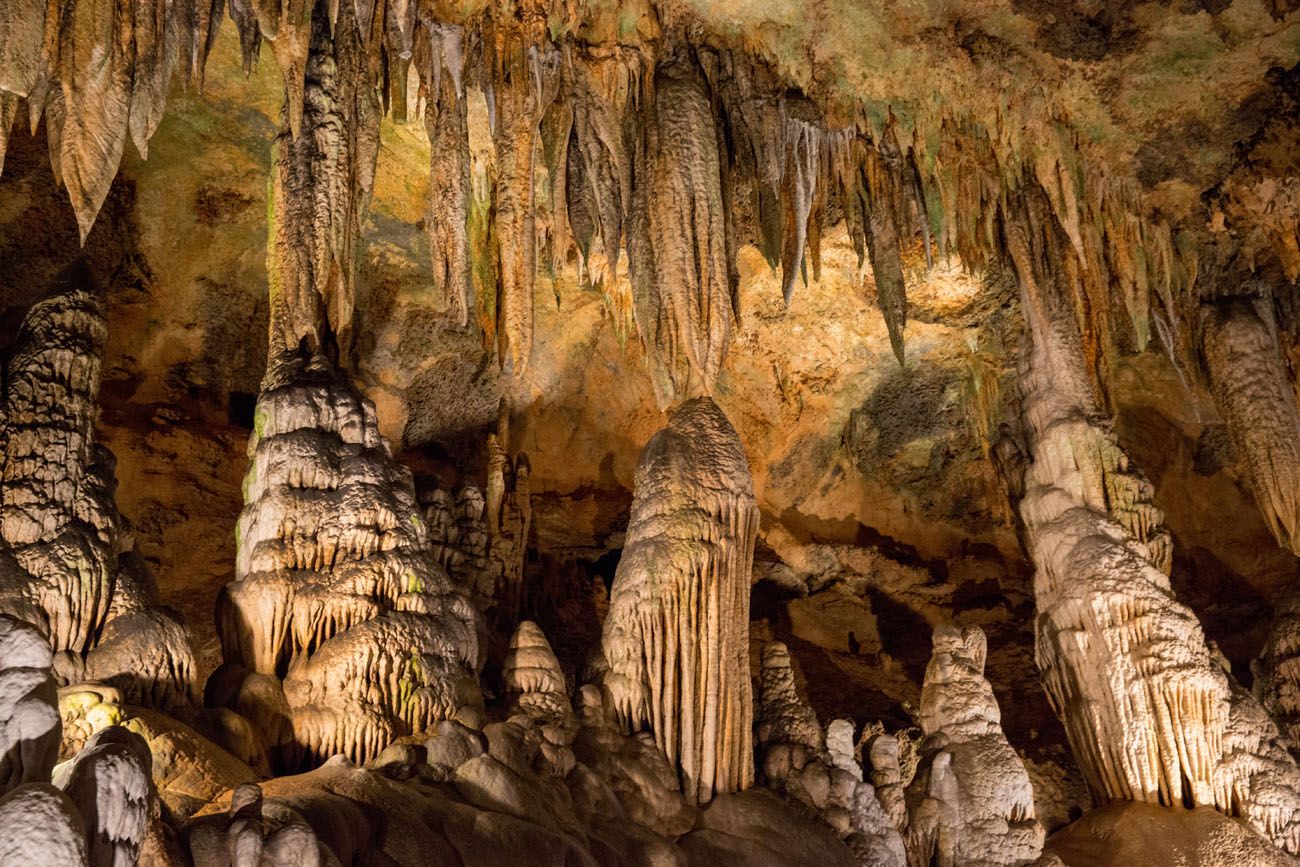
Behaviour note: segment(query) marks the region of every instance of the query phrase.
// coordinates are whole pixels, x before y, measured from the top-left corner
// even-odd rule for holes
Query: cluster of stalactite
[[[734,429],[711,398],[696,398],[674,411],[667,426],[650,439],[639,461],[626,544],[615,576],[602,641],[608,671],[604,681],[621,724],[632,728],[649,725],[660,748],[680,772],[683,793],[691,803],[707,803],[717,793],[745,789],[753,779],[751,690],[748,659],[749,586],[759,516],[745,454]]]
[[[159,606],[147,568],[133,552],[132,535],[115,507],[114,455],[94,441],[100,375],[107,325],[102,303],[93,292],[75,288],[34,305],[23,322],[8,369],[0,426],[3,460],[0,464],[0,609],[40,627],[48,636],[61,683],[93,678],[115,684],[135,702],[185,712],[194,702],[194,655],[188,630],[174,613]]]
[[[1063,721],[1076,758],[1096,798],[1210,806],[1241,817],[1280,847],[1295,852],[1300,824],[1300,774],[1274,724],[1253,697],[1235,686],[1211,652],[1195,614],[1177,599],[1169,583],[1170,543],[1150,502],[1151,489],[1126,462],[1101,410],[1086,354],[1086,342],[1072,313],[1068,281],[1079,279],[1079,266],[1050,210],[1029,197],[1010,210],[1002,228],[1018,279],[1031,343],[1022,370],[1024,428],[1032,460],[1024,475],[1020,508],[1028,551],[1035,565],[1036,657],[1050,702]]]
[[[253,67],[266,40],[286,83],[285,123],[277,144],[272,282],[284,347],[296,337],[349,348],[353,293],[348,251],[374,175],[380,113],[424,123],[431,141],[429,231],[433,283],[445,294],[455,320],[479,328],[505,368],[525,371],[533,342],[534,278],[576,260],[583,282],[604,291],[620,336],[636,330],[651,355],[664,403],[712,391],[737,313],[735,252],[752,241],[781,273],[788,304],[801,278],[819,273],[821,235],[840,219],[869,270],[895,353],[903,357],[908,257],[956,256],[978,269],[1008,253],[1000,227],[1010,200],[1027,190],[1041,196],[1076,269],[1069,288],[1088,369],[1105,369],[1118,346],[1143,348],[1154,338],[1189,367],[1199,327],[1195,304],[1201,236],[1146,213],[1136,183],[1085,163],[1076,128],[1052,101],[1012,106],[989,120],[923,109],[900,116],[887,105],[805,99],[772,61],[711,37],[680,9],[531,0],[463,9],[395,0],[337,4],[319,0],[147,0],[129,7],[103,0],[13,0],[0,15],[0,141],[25,101],[31,125],[45,117],[56,174],[66,183],[84,235],[104,199],[129,136],[145,154],[174,74],[198,87],[225,11],[238,29],[246,69]],[[1243,237],[1252,268],[1275,253],[1287,274],[1297,270],[1291,207],[1267,207],[1272,133],[1263,134],[1216,200]],[[487,129],[475,130],[469,105],[486,105]],[[291,194],[306,183],[311,197]]]
[[[394,738],[482,705],[477,683],[479,616],[469,599],[434,560],[428,530],[418,508],[410,472],[392,459],[378,431],[374,408],[323,358],[283,354],[272,359],[257,406],[245,487],[246,505],[239,520],[236,581],[225,588],[217,606],[225,665],[208,694],[260,724],[279,767],[311,766],[339,752],[364,762]]]

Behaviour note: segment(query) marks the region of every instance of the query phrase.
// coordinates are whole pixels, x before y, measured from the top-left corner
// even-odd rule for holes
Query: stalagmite
[[[29,311],[8,368],[4,418],[5,450],[0,486],[0,534],[23,571],[1,588],[4,608],[14,615],[32,620],[46,631],[54,651],[81,655],[90,649],[108,613],[116,564],[114,545],[115,516],[109,487],[111,455],[93,443],[101,360],[107,330],[102,303],[88,291],[74,291],[37,304]]]
[[[151,774],[151,758],[148,746],[140,735],[117,726],[111,726],[96,733],[88,739],[83,749],[66,765],[57,770],[55,781],[75,805],[86,826],[87,851],[90,867],[120,867],[136,864],[145,839],[156,797]]]
[[[763,772],[769,783],[783,784],[791,773],[801,771],[807,763],[819,755],[823,747],[821,729],[815,714],[798,695],[789,651],[781,641],[764,644],[759,682],[760,686],[755,738],[761,757]]]
[[[1230,298],[1205,306],[1202,316],[1203,350],[1215,401],[1231,435],[1237,457],[1245,466],[1258,507],[1279,543],[1300,554],[1300,418],[1284,363],[1269,298]]]
[[[1254,664],[1255,681],[1253,690],[1266,710],[1287,738],[1292,755],[1300,755],[1300,594],[1293,589],[1275,609],[1274,615],[1262,654]]]
[[[317,763],[339,751],[363,762],[375,756],[394,737],[414,732],[481,703],[474,673],[478,662],[477,613],[433,558],[427,527],[418,512],[410,472],[393,461],[379,432],[373,406],[323,360],[282,356],[272,360],[256,410],[258,426],[250,442],[245,508],[238,524],[237,579],[219,599],[219,625],[227,667],[242,666],[243,676],[281,678],[292,725],[292,742],[282,745],[278,761],[283,768]],[[261,703],[278,701],[274,687]]]
[[[289,99],[276,145],[271,191],[272,209],[268,258],[272,351],[296,351],[303,341],[311,351],[327,354],[337,352],[346,357],[350,349],[355,298],[353,258],[361,223],[369,202],[379,144],[379,111],[370,82],[369,66],[354,15],[345,15],[332,24],[325,0],[318,0],[308,22],[300,26],[284,16],[280,20],[281,33],[272,40],[279,58],[285,45],[297,45],[301,31],[310,34],[310,51],[304,43],[305,101],[298,109],[302,128],[295,122],[294,87],[286,72]]]
[[[927,668],[921,699],[921,725],[926,737],[923,764],[909,792],[908,858],[913,867],[936,864],[941,867],[1030,864],[1040,855],[1045,833],[1035,818],[1033,791],[1025,767],[1002,733],[1000,710],[983,672],[987,652],[985,634],[977,627],[939,626],[934,630],[932,658]]]
[[[52,656],[48,643],[34,626],[0,613],[0,794],[27,783],[47,782],[58,758],[61,727],[54,681],[50,671]]]
[[[29,311],[9,366],[4,408],[4,462],[0,474],[0,541],[8,547],[0,567],[0,609],[34,623],[47,632],[61,683],[93,676],[113,680],[139,702],[157,707],[188,709],[193,705],[194,652],[186,626],[143,590],[150,580],[143,564],[129,551],[131,536],[114,503],[114,457],[94,441],[101,361],[107,329],[102,303],[88,291],[74,290],[39,303]]]
[[[760,675],[760,690],[755,736],[766,786],[814,812],[841,837],[861,865],[880,867],[904,867],[906,856],[902,837],[885,813],[872,785],[864,780],[862,768],[855,757],[853,721],[845,719],[832,720],[824,734],[812,709],[797,692],[791,658],[785,644],[773,641],[764,645]]]
[[[649,724],[661,749],[679,770],[687,801],[706,803],[717,793],[747,788],[752,779],[751,736],[751,690],[748,672],[748,620],[750,573],[759,519],[746,458],[734,429],[711,398],[698,398],[680,406],[644,449],[636,471],[635,494],[626,543],[615,578],[602,642],[610,670],[605,681],[621,723],[634,727]]]
[[[637,182],[629,247],[637,307],[637,324],[654,360],[658,393],[664,402],[710,393],[720,370],[733,323],[726,217],[722,194],[717,135],[708,92],[696,62],[681,50],[661,61],[655,73],[654,104],[648,111],[641,154],[636,172]]]
[[[578,720],[568,696],[565,677],[546,637],[539,627],[531,621],[522,621],[515,631],[502,667],[502,677],[514,712],[527,716],[535,725],[540,734],[540,755],[552,775],[563,777],[573,769],[575,760],[571,747],[578,730]]]
[[[119,688],[129,702],[186,716],[192,711],[195,703],[196,668],[192,638],[187,627],[175,612],[160,605],[147,568],[137,555],[129,555],[122,558],[109,611],[97,644],[88,653],[78,679],[105,683]]]
[[[1077,761],[1095,798],[1212,806],[1231,815],[1240,815],[1268,838],[1289,824],[1264,809],[1272,787],[1249,785],[1253,774],[1266,766],[1272,778],[1291,779],[1297,774],[1295,763],[1269,747],[1279,736],[1250,697],[1234,690],[1211,655],[1197,617],[1175,598],[1166,574],[1171,557],[1169,540],[1150,501],[1151,486],[1131,469],[1096,407],[1077,325],[1057,282],[1070,274],[1056,228],[1032,202],[1006,226],[1008,249],[1018,274],[1032,345],[1022,370],[1023,410],[1033,462],[1026,472],[1020,511],[1035,572],[1037,660],[1050,702],[1063,721]],[[1239,719],[1251,719],[1252,736],[1233,735]]]

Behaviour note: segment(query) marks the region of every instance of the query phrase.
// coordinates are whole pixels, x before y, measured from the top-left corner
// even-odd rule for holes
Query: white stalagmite
[[[1272,841],[1294,852],[1293,815],[1300,806],[1300,774],[1291,758],[1277,753],[1278,732],[1247,693],[1236,691],[1210,652],[1197,617],[1174,596],[1167,574],[1172,553],[1168,535],[1159,527],[1160,513],[1150,502],[1151,486],[1131,467],[1095,403],[1076,324],[1054,281],[1069,272],[1060,261],[1044,262],[1032,252],[1052,230],[1042,229],[1041,212],[1037,226],[1007,225],[1008,249],[1018,274],[1032,346],[1022,368],[1023,414],[1033,463],[1027,468],[1020,508],[1027,548],[1035,566],[1036,656],[1050,703],[1063,721],[1072,749],[1095,799],[1210,806],[1243,818]],[[1296,793],[1279,799],[1278,791]]]
[[[238,524],[237,578],[219,598],[219,625],[230,680],[258,681],[255,701],[272,719],[281,701],[275,686],[281,677],[293,732],[279,745],[281,766],[313,765],[338,752],[362,763],[376,756],[394,737],[421,731],[433,722],[482,705],[476,678],[479,614],[434,559],[429,536],[416,503],[410,472],[393,460],[379,432],[373,406],[320,356],[309,360],[287,355],[272,360],[258,404],[245,485],[246,504]],[[228,690],[230,701],[247,691],[237,685]]]
[[[706,803],[717,793],[744,789],[752,783],[752,701],[748,662],[748,626],[750,575],[759,517],[744,451],[734,429],[711,398],[696,398],[672,413],[668,427],[652,436],[639,461],[626,545],[615,577],[602,642],[609,669],[605,682],[621,723],[635,727],[649,724],[660,748],[680,772],[684,796],[691,802]]]
[[[1033,790],[1024,765],[1002,732],[1000,710],[984,672],[987,649],[984,633],[977,627],[940,626],[934,630],[932,657],[927,669],[921,699],[921,724],[925,735],[923,764],[909,793],[908,862],[916,867],[937,864],[941,867],[999,867],[1028,864],[1038,858],[1044,843],[1044,830],[1035,817]]]
[[[0,613],[0,795],[21,784],[47,781],[58,757],[61,728],[54,682],[50,671],[52,656],[49,646],[38,630],[29,624]]]

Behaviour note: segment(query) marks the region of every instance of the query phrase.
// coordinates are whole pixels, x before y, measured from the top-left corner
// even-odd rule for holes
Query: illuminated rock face
[[[56,676],[63,683],[91,678],[114,682],[132,701],[184,712],[193,708],[194,658],[189,633],[175,614],[159,606],[146,566],[130,550],[131,536],[114,503],[114,455],[94,441],[101,364],[107,332],[104,307],[93,293],[75,289],[37,304],[27,314],[8,368],[3,413],[3,464],[0,468],[0,540],[8,550],[0,550],[0,609],[37,625],[47,633],[55,655]]]
[[[699,398],[682,405],[645,447],[636,474],[635,495],[625,548],[615,578],[602,642],[609,667],[606,683],[621,723],[633,727],[649,725],[660,748],[680,771],[684,795],[691,801],[706,803],[717,793],[747,788],[753,777],[751,750],[752,704],[748,665],[748,620],[750,577],[758,517],[745,455],[733,428],[710,398]]]
[[[908,835],[909,858],[914,865],[1017,865],[1032,863],[1040,854],[1045,836],[1042,826],[1036,821],[1032,786],[1024,765],[1003,734],[1000,710],[984,672],[987,649],[984,633],[977,627],[940,626],[934,631],[932,656],[926,672],[921,699],[921,724],[925,737],[922,767],[908,797],[911,802]]]
[[[280,767],[311,766],[338,752],[362,762],[374,757],[393,739],[482,706],[476,678],[478,614],[433,558],[427,527],[416,505],[410,473],[393,461],[376,428],[373,408],[323,360],[283,356],[272,363],[258,407],[245,486],[246,504],[238,525],[237,579],[219,600],[219,624],[228,673],[227,702],[273,732],[281,708],[287,709],[290,725],[274,741]]]

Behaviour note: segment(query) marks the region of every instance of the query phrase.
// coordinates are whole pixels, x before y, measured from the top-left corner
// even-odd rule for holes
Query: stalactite
[[[717,139],[713,113],[701,73],[693,59],[679,55],[662,60],[655,74],[654,102],[649,111],[639,165],[629,252],[637,301],[637,321],[655,362],[656,385],[662,401],[710,393],[719,372],[734,323]]]
[[[429,246],[433,253],[433,286],[451,305],[452,314],[461,326],[468,325],[473,300],[469,296],[469,253],[467,227],[469,215],[469,147],[468,104],[465,98],[465,56],[464,33],[459,27],[435,22],[424,22],[431,51],[424,84],[426,91],[424,122],[429,134]]]
[[[536,274],[536,235],[534,201],[534,162],[542,116],[557,94],[560,82],[560,55],[545,37],[545,11],[538,3],[528,2],[515,9],[513,19],[493,21],[492,103],[495,108],[494,144],[496,165],[495,232],[498,255],[498,356],[503,369],[519,375],[526,370],[533,340],[533,290]]]
[[[273,212],[268,261],[270,282],[272,351],[296,351],[302,341],[317,353],[337,348],[345,357],[350,347],[354,296],[354,250],[372,187],[378,147],[378,113],[354,16],[342,15],[331,36],[331,25],[323,0],[314,12],[311,48],[306,63],[306,97],[301,118],[301,133],[292,124],[292,103],[286,105],[286,122],[276,140],[272,188]]]
[[[60,145],[60,161],[63,179],[75,211],[83,243],[116,175],[128,133],[135,47],[132,40],[134,21],[130,4],[116,0],[94,0],[69,4],[61,30],[59,76],[66,110]]]
[[[752,783],[751,689],[748,672],[748,610],[750,573],[759,517],[743,449],[733,428],[710,398],[688,401],[672,414],[668,426],[650,439],[639,462],[627,541],[615,578],[602,642],[610,669],[605,682],[621,723],[636,728],[648,723],[661,750],[680,771],[684,796],[692,803],[708,803],[716,793],[740,790]]]
[[[259,58],[262,38],[256,10],[255,0],[227,0],[227,12],[235,26],[239,36],[243,69],[246,76],[251,75]]]
[[[805,250],[808,245],[809,222],[817,192],[818,180],[821,170],[822,141],[819,128],[814,124],[794,118],[786,120],[785,137],[785,156],[782,185],[785,215],[782,236],[782,291],[784,303],[788,306],[793,296],[796,281],[805,267]]]
[[[324,12],[322,0],[252,0],[261,36],[270,42],[274,57],[280,69],[286,90],[285,122],[293,141],[297,141],[302,133],[305,118],[311,48],[313,40],[317,38],[316,11]],[[332,30],[334,21],[329,22]]]
[[[978,627],[939,626],[934,630],[932,656],[926,671],[921,698],[921,726],[925,736],[922,767],[909,790],[908,858],[913,867],[935,864],[999,867],[1034,863],[1041,851],[1045,834],[1035,817],[1034,794],[1024,765],[1003,734],[1000,709],[984,673],[987,650],[985,635]]]
[[[1236,455],[1244,463],[1258,507],[1277,541],[1294,552],[1300,552],[1300,420],[1279,344],[1277,331],[1268,299],[1231,298],[1206,307],[1202,315],[1203,351],[1214,399],[1232,438]]]

